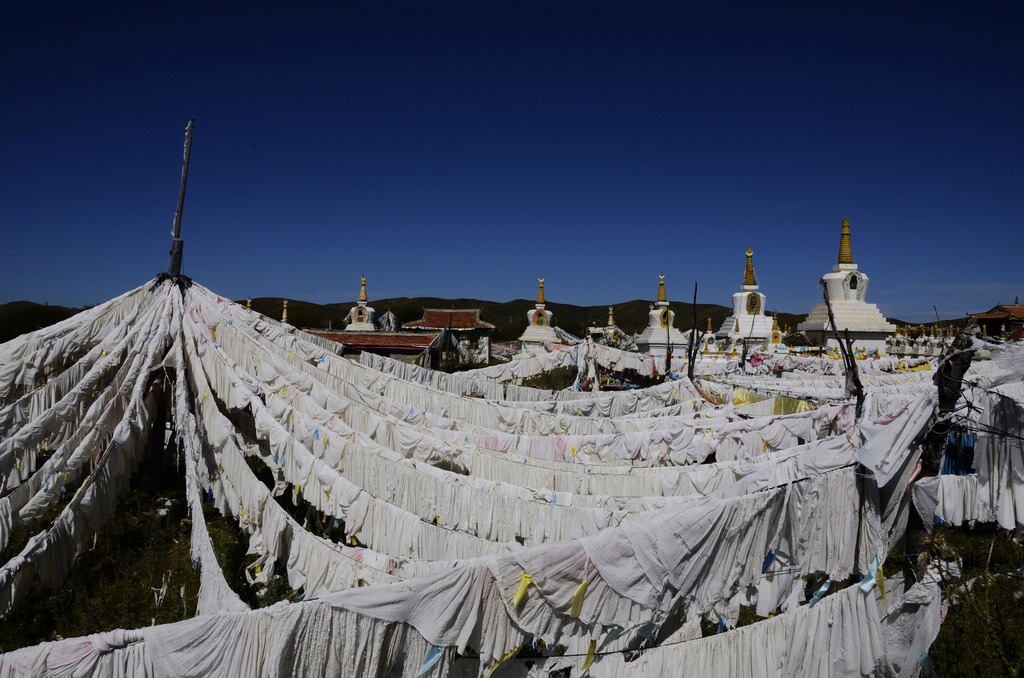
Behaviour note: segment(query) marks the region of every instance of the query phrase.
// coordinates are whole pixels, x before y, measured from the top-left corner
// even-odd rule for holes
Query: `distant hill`
[[[58,306],[53,306],[26,301],[14,301],[0,305],[0,343],[8,341],[23,334],[55,324],[83,310]]]
[[[425,308],[480,308],[482,319],[496,326],[495,341],[517,340],[527,326],[527,312],[535,307],[535,301],[523,299],[500,303],[475,299],[447,299],[428,297],[407,298],[401,297],[368,301],[368,306],[374,308],[378,318],[389,310],[397,317],[400,323],[407,323],[421,318]],[[288,310],[289,323],[298,327],[326,328],[330,324],[336,329],[344,326],[346,316],[354,301],[322,305],[289,299]],[[588,326],[603,326],[607,324],[608,305],[584,307],[559,303],[546,303],[546,309],[553,312],[555,325],[576,336],[582,336]],[[626,333],[637,333],[647,327],[651,302],[646,300],[634,300],[613,305],[614,322]],[[696,304],[697,328],[706,329],[709,317],[715,331],[731,313],[730,308],[714,304]],[[278,297],[252,299],[252,309],[279,320],[282,310],[282,300]],[[676,327],[685,330],[692,324],[693,305],[685,302],[670,302],[670,309],[676,313]],[[779,313],[780,328],[794,327],[807,316]]]

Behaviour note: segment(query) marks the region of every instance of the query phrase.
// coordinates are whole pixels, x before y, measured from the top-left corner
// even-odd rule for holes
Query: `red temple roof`
[[[425,309],[423,319],[404,324],[403,328],[408,328],[438,330],[448,328],[455,330],[488,329],[495,329],[494,325],[479,319],[480,309],[455,309],[451,310],[437,309]]]

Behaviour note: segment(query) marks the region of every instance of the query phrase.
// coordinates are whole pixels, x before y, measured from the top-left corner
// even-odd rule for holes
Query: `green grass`
[[[161,459],[144,461],[132,479],[133,487],[120,501],[110,522],[88,544],[72,565],[68,578],[56,591],[39,591],[37,586],[1,625],[0,653],[60,638],[79,637],[120,628],[133,629],[188,619],[196,615],[201,565],[193,569],[191,551],[191,519],[188,512],[182,476],[168,454]],[[284,576],[275,576],[268,587],[253,588],[245,582],[244,567],[255,558],[247,555],[248,537],[233,519],[226,519],[207,502],[203,511],[217,559],[229,585],[252,608],[270,605],[282,599],[297,600],[299,592],[290,589]],[[22,548],[30,535],[44,528],[16,531],[4,555],[10,557]],[[60,509],[60,505],[51,510],[44,525],[49,525]],[[167,585],[162,597],[157,593]]]
[[[1006,530],[988,524],[974,527],[936,528],[934,536],[945,542],[961,559],[962,577],[948,583],[943,595],[949,606],[939,634],[928,655],[938,675],[944,678],[975,676],[1019,676],[1024,668],[1024,573],[1017,570],[1024,567],[1024,547]]]

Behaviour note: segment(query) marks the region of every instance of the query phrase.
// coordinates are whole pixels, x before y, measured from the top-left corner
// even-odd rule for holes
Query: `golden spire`
[[[659,288],[657,302],[666,302],[667,300],[665,289],[664,276],[663,272],[659,274]]]
[[[539,288],[538,295],[536,301],[537,304],[545,304],[544,289],[544,279],[542,275],[539,279]]]
[[[361,288],[359,296],[358,301],[363,302],[367,301],[366,287],[366,283],[365,274],[361,278]]]
[[[283,300],[283,309],[281,323],[288,323],[288,315],[287,310],[288,304],[288,300]]]
[[[853,261],[848,218],[844,218],[842,225],[841,242],[839,251],[838,264],[853,264]]]
[[[712,321],[710,317],[710,315],[707,319],[707,332],[712,332]]]
[[[773,317],[773,322],[772,331],[778,331],[779,329],[778,320],[778,316],[777,311],[776,313]]]
[[[613,306],[609,306],[608,309],[608,323],[607,323],[609,327],[614,326],[613,310]]]
[[[753,250],[749,246],[746,251],[746,263],[743,286],[757,286],[752,260],[752,256]]]

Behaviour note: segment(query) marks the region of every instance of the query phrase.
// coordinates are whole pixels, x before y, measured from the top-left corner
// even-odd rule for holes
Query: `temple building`
[[[837,330],[842,334],[848,329],[854,349],[876,350],[883,354],[886,349],[886,338],[897,329],[895,325],[888,322],[875,305],[865,301],[869,278],[861,272],[853,260],[848,218],[843,219],[838,261],[831,272],[821,278],[831,304]],[[798,325],[797,329],[818,344],[833,347],[839,347],[830,327],[826,303],[820,303],[813,307],[806,320]]]
[[[663,371],[669,354],[673,362],[680,361],[686,361],[686,357],[688,337],[674,327],[674,312],[669,309],[665,288],[664,274],[659,275],[659,288],[657,301],[651,307],[649,314],[649,326],[636,338],[637,352],[646,353],[655,359],[655,366],[659,371]]]
[[[436,369],[446,370],[458,367],[474,367],[488,365],[490,357],[490,339],[495,329],[494,325],[480,318],[481,309],[453,309],[448,310],[444,309],[425,309],[422,319],[403,324],[404,329],[427,334],[436,334],[437,338],[430,345],[431,357],[429,363]]]
[[[773,319],[765,313],[765,295],[759,292],[752,261],[753,250],[748,247],[746,251],[746,264],[743,283],[740,291],[732,295],[733,314],[727,317],[714,337],[729,350],[742,351],[744,342],[748,348],[760,346],[766,349],[772,342]]]
[[[348,323],[345,329],[346,332],[358,332],[362,331],[369,332],[375,331],[374,318],[374,309],[367,306],[366,281],[365,276],[361,276],[361,287],[357,305],[351,308],[347,317]]]
[[[984,336],[1004,338],[1016,341],[1024,340],[1024,305],[1019,305],[1019,298],[1015,298],[1014,304],[999,304],[987,311],[979,313],[968,313],[968,318],[974,318],[978,323]]]
[[[545,309],[544,280],[542,275],[539,279],[539,289],[534,309],[527,312],[528,324],[524,332],[520,337],[521,347],[520,355],[538,355],[548,352],[548,345],[560,343],[552,324],[553,313]]]

